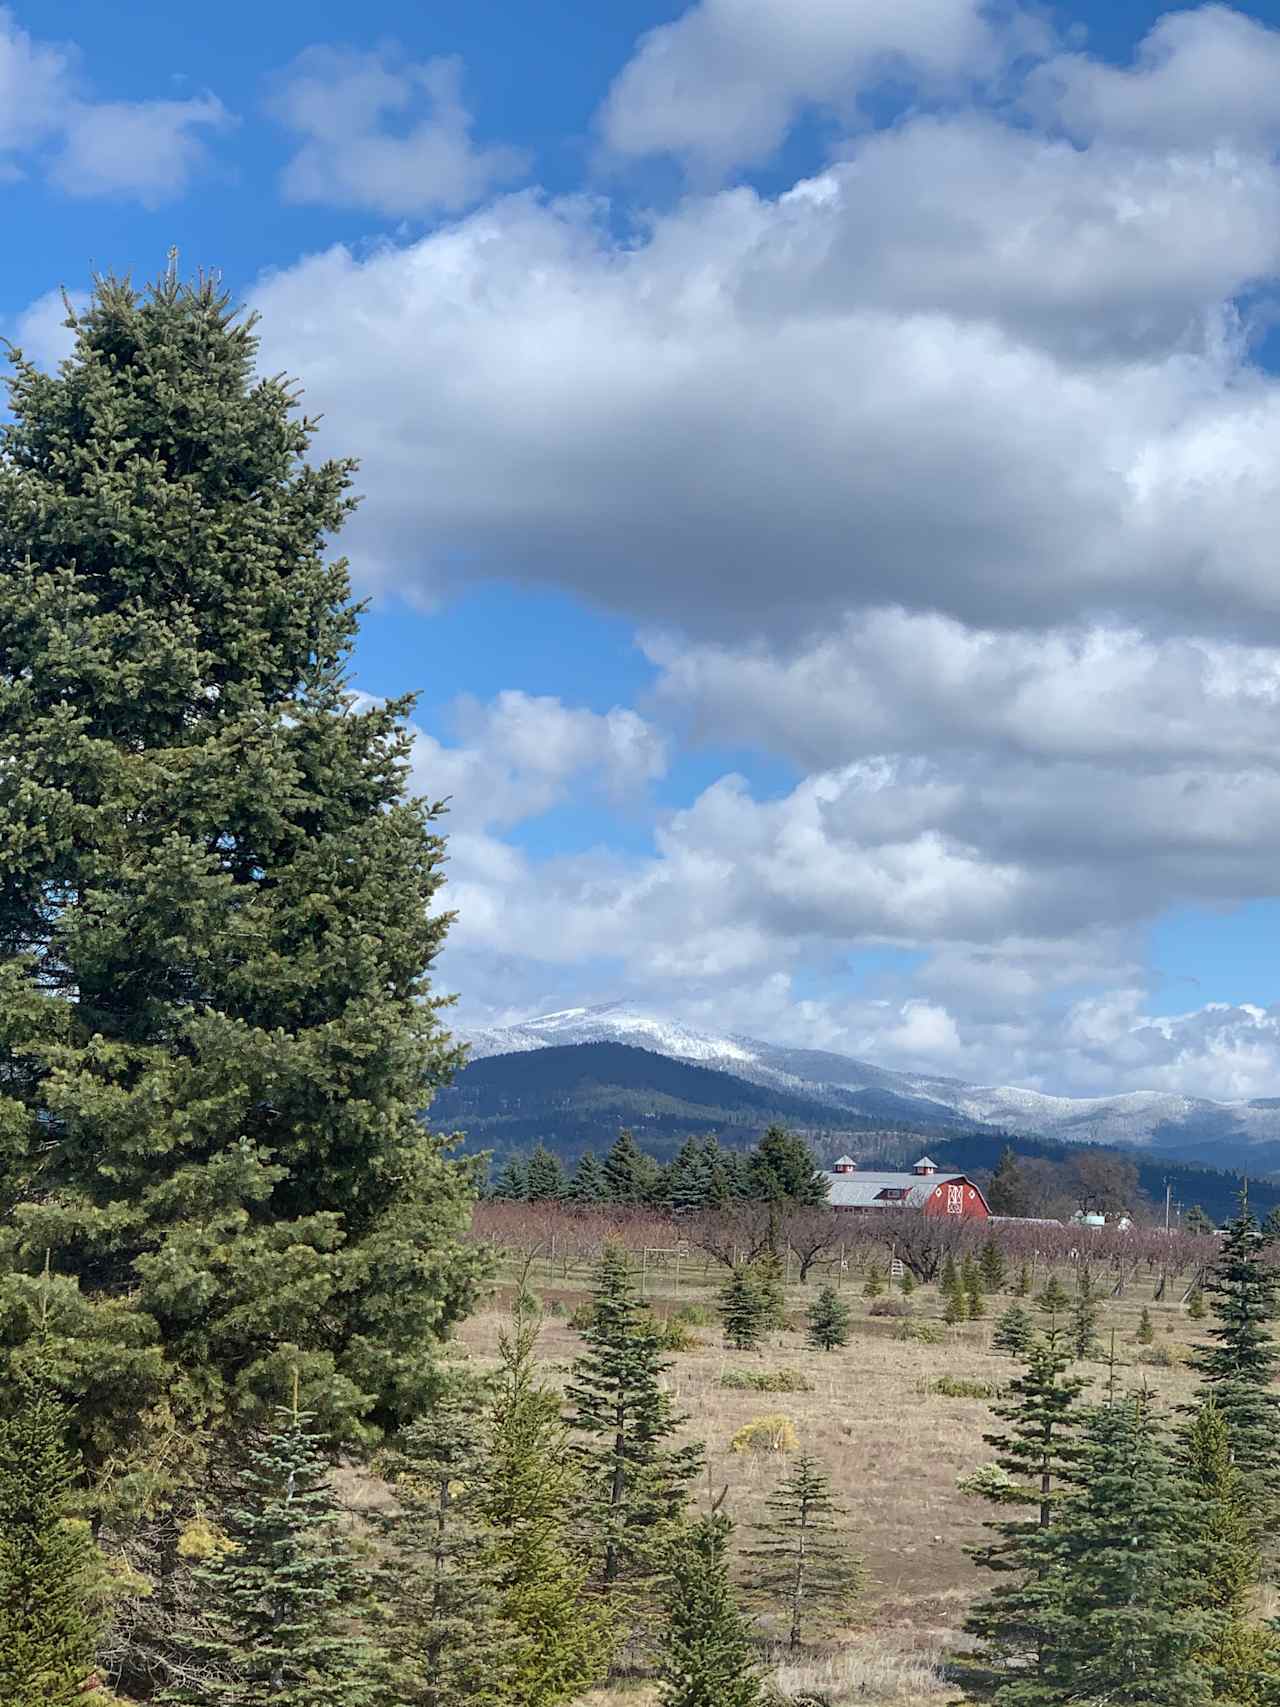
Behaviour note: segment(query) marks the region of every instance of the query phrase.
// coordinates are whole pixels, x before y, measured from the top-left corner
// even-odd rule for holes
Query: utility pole
[[[1170,1231],[1170,1224],[1172,1181],[1166,1178],[1166,1195],[1165,1228],[1166,1236]]]

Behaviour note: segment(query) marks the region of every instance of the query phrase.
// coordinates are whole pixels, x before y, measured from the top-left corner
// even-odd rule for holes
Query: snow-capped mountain
[[[702,1033],[668,1018],[623,1004],[565,1009],[514,1025],[469,1033],[472,1059],[581,1043],[622,1043],[731,1074],[750,1083],[804,1094],[837,1112],[875,1113],[916,1123],[934,1120],[943,1125],[978,1123],[1062,1141],[1098,1142],[1156,1149],[1162,1153],[1228,1167],[1253,1166],[1261,1173],[1280,1167],[1280,1098],[1225,1103],[1156,1091],[1087,1098],[1060,1097],[1010,1086],[975,1086],[953,1078],[902,1073],[835,1053],[778,1046],[740,1035]]]

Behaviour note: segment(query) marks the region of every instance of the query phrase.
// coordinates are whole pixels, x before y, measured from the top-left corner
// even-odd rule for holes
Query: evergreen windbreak
[[[418,1117],[455,1062],[426,982],[448,922],[433,906],[442,877],[436,806],[407,796],[409,702],[357,703],[345,677],[358,618],[344,561],[328,561],[325,544],[350,511],[353,464],[304,460],[313,430],[286,381],[255,376],[256,338],[210,281],[187,287],[171,276],[145,295],[107,279],[74,324],[74,351],[55,376],[18,360],[0,446],[0,1202],[0,1344],[21,1349],[31,1335],[38,1292],[49,1300],[47,1366],[60,1387],[78,1399],[82,1442],[92,1463],[139,1445],[147,1431],[197,1430],[284,1394],[295,1368],[325,1430],[349,1437],[412,1416],[434,1385],[433,1346],[470,1299],[475,1269],[457,1238],[472,1185]]]

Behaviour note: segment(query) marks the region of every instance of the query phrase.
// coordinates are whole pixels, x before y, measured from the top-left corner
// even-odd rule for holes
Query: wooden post
[[[644,1300],[646,1293],[647,1265],[648,1247],[642,1247],[642,1254],[640,1288],[640,1299]]]

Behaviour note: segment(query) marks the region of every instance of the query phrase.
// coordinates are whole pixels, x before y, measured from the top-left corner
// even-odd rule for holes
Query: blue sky
[[[370,609],[355,661],[355,686],[373,695],[419,690],[418,783],[452,799],[454,938],[441,970],[468,1025],[618,997],[704,1024],[852,1051],[890,1064],[1085,1093],[1156,1085],[1223,1097],[1280,1093],[1280,975],[1275,974],[1280,825],[1280,589],[1271,560],[1280,508],[1276,310],[1280,272],[1280,6],[985,5],[979,0],[729,0],[589,6],[567,0],[225,6],[196,16],[155,0],[0,6],[0,192],[9,202],[0,327],[50,363],[64,348],[53,290],[83,291],[93,268],[158,272],[171,245],[263,312],[264,364],[297,372],[324,418],[320,449],[361,455],[365,504],[345,543]]]

